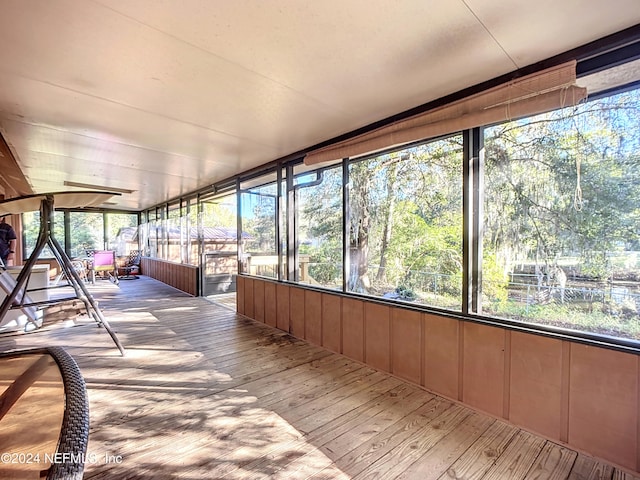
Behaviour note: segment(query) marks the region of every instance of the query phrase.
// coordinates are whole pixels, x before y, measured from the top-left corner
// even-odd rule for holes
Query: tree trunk
[[[368,274],[368,258],[369,250],[368,239],[361,236],[357,242],[352,243],[350,250],[351,274],[349,281],[349,290],[355,292],[364,293],[368,293],[371,285]]]
[[[355,165],[350,174],[351,189],[350,196],[350,267],[349,278],[347,284],[350,291],[362,293],[368,293],[371,285],[368,274],[369,248],[369,235],[371,216],[369,202],[368,204],[372,172],[365,164],[361,163]]]
[[[381,252],[378,272],[376,278],[379,282],[386,278],[387,250],[391,239],[391,231],[393,223],[393,217],[395,206],[395,188],[397,176],[397,172],[398,164],[394,162],[390,167],[388,175],[387,188],[385,204],[385,215],[382,240],[381,245]]]

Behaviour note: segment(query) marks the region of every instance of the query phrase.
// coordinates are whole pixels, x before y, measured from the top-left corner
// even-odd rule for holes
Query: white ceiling
[[[137,210],[171,199],[405,110],[531,64],[640,23],[639,0],[305,0],[0,0],[0,129],[35,193],[70,190],[67,181],[135,191],[113,199],[118,208]]]

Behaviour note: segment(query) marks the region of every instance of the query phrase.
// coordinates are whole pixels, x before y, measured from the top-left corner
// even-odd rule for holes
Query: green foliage
[[[496,253],[484,252],[482,276],[483,276],[482,289],[483,294],[492,305],[492,309],[497,309],[506,304],[508,297],[508,287],[509,279],[505,273],[504,266],[499,263]]]
[[[341,168],[336,168],[323,171],[321,178],[321,184],[296,189],[296,200],[299,207],[298,223],[299,253],[308,254],[310,264],[309,273],[313,281],[325,286],[336,287],[342,284],[342,200],[341,192],[342,184]]]
[[[639,137],[637,133],[640,96],[636,90],[563,110],[485,129],[486,168],[485,245],[509,259],[514,252],[520,258],[530,258],[533,252],[545,264],[560,256],[576,251],[581,257],[584,270],[595,278],[607,277],[606,266],[599,258],[620,244],[630,246],[640,244],[640,232],[637,227],[640,220],[640,162]]]
[[[393,233],[389,247],[389,255],[393,260],[387,269],[387,280],[393,283],[411,282],[411,272],[425,272],[432,273],[436,272],[443,275],[460,275],[462,268],[462,249],[461,245],[462,237],[462,227],[461,214],[457,212],[451,212],[439,218],[437,222],[430,223],[420,214],[420,210],[416,204],[410,201],[403,201],[397,203],[397,214],[394,222]]]
[[[395,292],[398,296],[399,299],[407,301],[412,301],[416,300],[417,296],[417,295],[414,290],[405,286],[401,285],[397,287],[396,286]]]
[[[326,286],[337,286],[341,284],[342,272],[342,250],[340,245],[334,240],[322,242],[318,247],[308,247],[301,249],[301,253],[308,253],[310,258],[311,265],[309,269],[310,276],[317,282]]]
[[[276,228],[277,218],[276,213],[275,184],[271,184],[254,190],[250,193],[245,193],[241,195],[242,208],[243,213],[242,224],[242,231],[249,236],[246,249],[248,252],[273,255],[277,252],[276,233]],[[218,209],[212,210],[211,215],[222,215],[223,213]]]
[[[607,260],[605,252],[583,252],[582,261],[580,268],[580,272],[582,276],[595,280],[604,280],[610,275],[611,269],[608,261]]]
[[[510,301],[500,304],[499,308],[490,312],[496,316],[544,325],[554,326],[607,335],[640,340],[640,322],[622,316],[609,313],[603,309],[597,309],[589,311],[569,305],[545,304],[524,305]]]
[[[211,226],[233,228],[237,228],[237,219],[236,198],[235,194],[231,196],[216,200],[202,203],[202,224],[205,226]]]
[[[105,246],[104,231],[104,214],[97,212],[69,212],[69,231],[70,249],[68,253],[71,257],[84,256],[87,250],[91,250],[107,248],[112,248],[117,234],[120,228],[137,226],[137,214],[107,213],[109,241]],[[23,214],[23,228],[22,232],[25,240],[27,256],[35,246],[40,226],[40,212],[28,212]],[[61,211],[54,211],[54,236],[59,243],[64,246],[65,242],[65,228],[64,221],[65,213]],[[54,255],[46,246],[40,257],[50,258]]]
[[[87,250],[104,249],[103,224],[103,217],[102,213],[90,212],[71,212],[69,216],[71,252],[72,256],[84,256]]]

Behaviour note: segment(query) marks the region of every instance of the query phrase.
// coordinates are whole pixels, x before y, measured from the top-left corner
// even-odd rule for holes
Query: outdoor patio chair
[[[88,271],[86,262],[84,260],[74,259],[71,262],[71,266],[78,275],[82,281],[87,282],[88,280]],[[60,272],[51,283],[55,286],[59,285],[60,281],[67,278],[66,273],[60,267]]]
[[[87,277],[87,268],[86,263],[82,260],[73,260],[72,259],[71,264],[73,268],[81,279],[86,282],[88,278]]]
[[[137,276],[140,272],[141,252],[140,250],[131,250],[125,263],[121,268],[125,275],[119,278],[121,279],[137,279]]]
[[[117,272],[117,268],[115,256],[115,252],[110,250],[104,251],[95,251],[93,254],[91,273],[92,284],[95,284],[96,274],[102,274],[104,278],[108,278],[109,280],[117,285],[119,281]]]

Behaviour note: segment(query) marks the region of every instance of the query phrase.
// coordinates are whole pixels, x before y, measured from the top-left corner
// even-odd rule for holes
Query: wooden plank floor
[[[238,315],[229,308],[183,294],[149,278],[121,282],[119,287],[105,281],[91,287],[102,309],[127,350],[127,357],[121,357],[107,333],[82,316],[73,327],[60,323],[30,334],[0,335],[0,351],[46,345],[62,345],[75,357],[84,375],[90,399],[91,427],[85,478],[152,479],[394,479],[600,479],[637,480],[632,475],[467,408],[431,394],[415,386]]]

